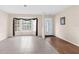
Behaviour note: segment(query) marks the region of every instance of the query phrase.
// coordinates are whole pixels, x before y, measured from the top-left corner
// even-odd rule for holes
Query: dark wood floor
[[[64,54],[79,54],[79,47],[72,44],[59,38],[55,37],[50,37],[49,40],[48,40],[51,45],[55,47],[56,51],[57,49],[59,53]]]

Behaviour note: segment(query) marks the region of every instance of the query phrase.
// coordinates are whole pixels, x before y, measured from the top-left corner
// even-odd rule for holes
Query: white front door
[[[45,18],[45,35],[54,35],[54,26],[53,19],[51,18]]]

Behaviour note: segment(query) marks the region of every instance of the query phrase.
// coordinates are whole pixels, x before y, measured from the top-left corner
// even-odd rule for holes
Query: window
[[[24,19],[22,22],[22,30],[31,30],[31,26],[32,24],[31,20],[25,21]]]
[[[20,22],[21,21],[17,20],[15,22],[15,31],[20,31],[20,28],[19,30],[20,26]]]
[[[31,30],[32,28],[32,20],[24,20],[20,19],[22,20],[15,20],[15,31],[20,31]]]

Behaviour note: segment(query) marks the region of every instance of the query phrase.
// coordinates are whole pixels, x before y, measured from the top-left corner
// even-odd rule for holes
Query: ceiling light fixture
[[[24,5],[24,7],[27,7],[27,5]]]

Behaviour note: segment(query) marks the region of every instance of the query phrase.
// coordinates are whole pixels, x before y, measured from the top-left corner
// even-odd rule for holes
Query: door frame
[[[21,18],[13,18],[13,36],[15,36],[15,20],[20,20],[21,19],[25,20],[27,19]],[[38,36],[38,18],[31,18],[27,20],[37,20],[36,21],[36,36]]]

